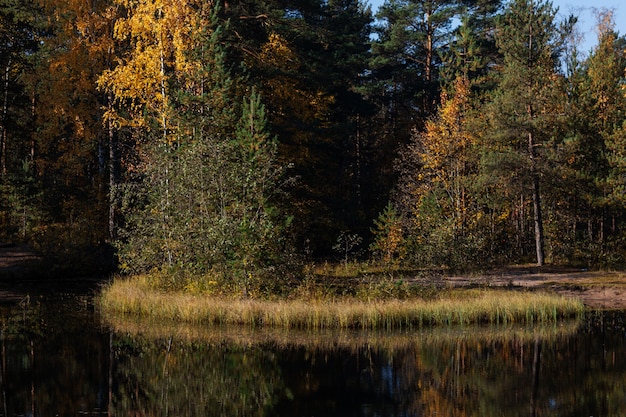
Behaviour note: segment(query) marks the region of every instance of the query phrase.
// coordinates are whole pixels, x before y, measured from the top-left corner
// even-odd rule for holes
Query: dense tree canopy
[[[546,0],[387,0],[375,14],[363,0],[254,0],[237,2],[158,0],[99,0],[86,3],[72,0],[0,0],[0,240],[28,243],[74,270],[168,271],[185,285],[204,287],[219,279],[246,293],[294,259],[334,259],[333,247],[352,247],[339,256],[369,256],[388,265],[464,268],[514,262],[620,265],[626,260],[626,89],[626,40],[616,30],[610,10],[598,12],[598,43],[588,56],[580,59],[572,45],[576,16],[558,22],[556,9]]]

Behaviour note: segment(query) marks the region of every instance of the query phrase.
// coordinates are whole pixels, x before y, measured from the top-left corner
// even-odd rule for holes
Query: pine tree
[[[556,12],[548,1],[526,0],[514,0],[509,5],[499,24],[497,40],[504,62],[497,91],[489,112],[492,129],[485,160],[487,171],[509,181],[500,185],[513,193],[513,202],[528,193],[532,202],[532,208],[536,261],[539,266],[545,263],[544,247],[544,226],[541,183],[542,173],[546,161],[545,150],[555,131],[561,111],[559,107],[565,101],[562,94],[564,90],[560,84],[562,80],[558,70],[562,38],[557,29],[554,19]]]
[[[373,56],[371,66],[375,77],[391,100],[396,101],[387,105],[396,111],[403,110],[410,113],[398,115],[402,118],[409,117],[421,124],[436,110],[441,78],[441,57],[448,48],[451,40],[453,19],[463,13],[463,8],[460,2],[453,0],[389,0],[382,5],[377,16],[380,22],[375,28],[376,38],[372,44]]]
[[[371,213],[380,210],[367,205],[370,199],[378,198],[379,188],[370,187],[368,182],[376,179],[375,167],[369,169],[368,158],[374,151],[368,143],[367,116],[371,113],[361,87],[369,56],[371,11],[363,0],[301,1],[232,2],[224,13],[232,23],[227,33],[235,51],[244,63],[251,82],[255,83],[266,104],[270,130],[278,139],[278,155],[283,164],[291,166],[290,172],[299,179],[291,185],[291,198],[284,203],[295,209],[294,227],[300,243],[311,242],[311,249],[319,255],[331,253],[330,249],[340,230],[363,228]],[[235,59],[229,50],[228,60]]]
[[[460,24],[454,32],[448,47],[441,52],[442,60],[441,76],[444,87],[451,87],[456,78],[465,77],[476,87],[486,83],[489,76],[490,68],[500,64],[500,56],[492,34],[495,29],[498,14],[501,10],[501,0],[475,1],[462,1],[459,14]]]
[[[32,230],[41,225],[41,182],[34,174],[32,136],[34,130],[32,106],[32,95],[29,91],[28,80],[35,71],[35,60],[40,46],[39,42],[43,30],[42,21],[43,14],[41,8],[33,1],[2,0],[0,6],[0,178],[0,239],[11,241],[19,240],[28,241],[32,239]],[[40,213],[36,216],[28,216],[27,212]]]
[[[626,59],[624,55],[626,48],[626,38],[617,36],[615,32],[612,11],[598,12],[598,45],[592,52],[586,62],[586,81],[583,87],[587,106],[585,107],[592,117],[588,119],[590,135],[585,135],[582,149],[587,155],[576,162],[582,163],[579,172],[589,175],[594,193],[586,193],[588,203],[592,210],[588,215],[588,238],[591,250],[599,246],[599,250],[591,251],[599,259],[608,248],[606,244],[613,244],[620,241],[619,225],[624,219],[622,214],[624,209],[624,174],[626,165],[624,161],[624,129],[626,117],[626,96],[623,90],[623,85],[626,67]],[[618,253],[622,250],[619,245],[611,248],[611,252]]]

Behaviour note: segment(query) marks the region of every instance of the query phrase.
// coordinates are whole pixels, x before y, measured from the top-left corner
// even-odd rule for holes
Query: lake
[[[88,295],[54,293],[4,305],[1,311],[2,331],[0,337],[0,416],[429,416],[626,416],[626,312],[589,312],[583,321],[544,326],[473,326],[415,330],[395,333],[354,331],[305,333],[296,331],[212,328],[129,321],[104,322]]]

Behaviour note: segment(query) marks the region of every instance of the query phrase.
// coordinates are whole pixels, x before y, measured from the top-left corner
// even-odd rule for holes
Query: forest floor
[[[89,294],[93,292],[103,280],[101,277],[76,277],[53,273],[50,266],[28,246],[5,244],[0,243],[0,304],[9,303],[22,300],[27,296],[64,293]]]
[[[616,271],[590,271],[582,269],[549,266],[539,267],[532,265],[521,265],[491,270],[480,274],[444,275],[440,278],[446,287],[497,287],[539,289],[571,297],[579,298],[587,307],[595,309],[626,309],[626,272]],[[27,281],[33,282],[32,274],[41,259],[27,247],[10,245],[0,245],[0,301],[9,302],[22,299],[25,294],[24,289],[29,287],[28,283],[22,282],[22,277],[27,277]],[[70,282],[57,282],[58,286],[77,284],[74,280]],[[90,278],[91,283],[96,282]]]
[[[23,280],[31,281],[32,273],[41,260],[30,248],[23,246],[8,244],[0,244],[0,302],[10,302],[22,300],[27,293],[25,293]]]
[[[455,287],[502,287],[517,288],[540,289],[570,297],[577,297],[588,307],[594,309],[626,309],[626,271],[593,271],[582,269],[549,266],[539,267],[532,265],[519,265],[494,270],[481,274],[457,275],[445,276],[441,278],[447,285]]]
[[[4,273],[23,268],[39,260],[39,258],[29,247],[9,244],[0,245],[0,269]]]

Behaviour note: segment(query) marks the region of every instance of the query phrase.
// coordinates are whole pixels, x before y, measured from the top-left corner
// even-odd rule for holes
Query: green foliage
[[[272,203],[278,194],[282,171],[276,161],[276,143],[267,132],[265,110],[260,97],[253,88],[242,100],[238,94],[245,83],[230,74],[225,65],[225,55],[221,45],[223,33],[214,11],[204,15],[187,17],[202,25],[195,34],[194,42],[183,50],[185,58],[175,58],[186,64],[166,76],[167,82],[163,88],[168,97],[167,106],[156,112],[137,113],[129,122],[142,145],[138,167],[141,173],[134,182],[124,188],[132,194],[123,199],[132,203],[122,208],[128,223],[120,233],[124,240],[120,254],[123,267],[134,273],[156,270],[171,275],[173,283],[163,282],[164,286],[171,288],[190,286],[201,292],[210,287],[198,279],[217,280],[220,286],[238,288],[244,295],[260,286],[268,276],[263,272],[278,261],[278,255],[283,249],[283,229],[288,227],[290,220],[281,216]],[[150,74],[135,74],[136,80],[129,83],[126,79],[129,68],[117,68],[103,79],[107,88],[120,95],[117,99],[121,106],[131,92],[124,86],[134,86]],[[135,103],[150,108],[150,101]],[[137,60],[143,59],[140,54],[130,56]],[[201,13],[190,8],[189,13]]]
[[[557,28],[554,19],[556,13],[550,2],[536,2],[525,0],[518,0],[510,3],[500,20],[497,41],[504,60],[498,87],[488,108],[491,125],[483,140],[485,152],[505,156],[511,156],[513,163],[518,163],[518,169],[515,175],[511,175],[511,182],[498,185],[500,189],[515,188],[520,192],[513,194],[512,204],[522,197],[532,201],[532,210],[536,260],[539,265],[544,264],[544,235],[542,190],[544,173],[549,164],[546,152],[551,139],[557,135],[565,96],[558,73],[559,57],[564,36]],[[506,169],[508,163],[491,166]]]
[[[138,270],[149,270],[155,267],[187,274],[204,274],[215,269],[224,271],[218,275],[223,279],[231,280],[245,292],[253,283],[254,277],[276,261],[276,257],[281,249],[281,227],[288,227],[288,220],[280,221],[270,203],[271,194],[277,191],[275,184],[280,174],[274,163],[271,141],[263,139],[265,133],[261,130],[256,134],[256,114],[249,114],[249,106],[245,106],[242,118],[254,125],[248,130],[239,130],[238,136],[230,140],[206,136],[204,140],[175,148],[157,148],[151,159],[149,182],[143,185],[147,204],[133,216],[127,248],[123,253],[125,262]],[[258,97],[253,95],[250,102],[258,104]]]
[[[27,142],[33,130],[32,115],[27,112],[28,101],[27,80],[33,74],[34,60],[37,55],[41,13],[39,7],[32,1],[2,0],[0,4],[0,67],[1,73],[0,110],[0,239],[7,241],[29,242],[32,238],[32,231],[43,221],[41,183],[36,176],[32,158],[28,153]]]
[[[198,293],[265,293],[285,291],[282,283],[296,279],[287,269],[300,261],[298,251],[321,258],[341,257],[344,276],[361,274],[362,266],[350,263],[362,255],[364,241],[380,265],[392,269],[402,265],[466,269],[494,263],[524,262],[545,256],[546,261],[593,265],[625,261],[626,96],[624,90],[626,40],[615,32],[611,12],[598,13],[598,45],[584,61],[575,54],[562,58],[575,18],[558,23],[551,2],[513,0],[502,9],[500,0],[419,2],[387,0],[378,12],[379,22],[372,28],[372,11],[362,0],[252,1],[217,3],[199,1],[100,0],[88,2],[0,0],[0,234],[3,241],[27,242],[65,264],[99,264],[83,254],[110,254],[110,244],[120,250],[120,268],[123,272],[162,274],[158,286]]]
[[[43,193],[33,174],[31,164],[26,160],[23,164],[21,175],[15,175],[8,179],[5,184],[0,189],[2,205],[0,208],[2,229],[3,231],[0,239],[7,241],[14,239],[22,241],[28,241],[38,229],[42,227],[45,222],[44,214],[41,209],[42,205],[41,200]]]
[[[490,67],[501,64],[501,57],[498,53],[494,37],[490,35],[496,24],[496,20],[501,12],[502,0],[488,0],[486,1],[472,1],[467,3],[459,9],[457,17],[460,22],[451,39],[448,48],[443,48],[440,52],[443,64],[440,70],[441,77],[445,87],[450,87],[456,79],[464,77],[471,80],[474,85],[485,88],[490,78]]]
[[[369,5],[364,0],[256,1],[230,2],[223,10],[224,18],[232,22],[226,34],[230,48],[226,62],[239,74],[243,72],[258,89],[267,108],[268,130],[277,137],[279,163],[289,167],[290,177],[298,179],[290,182],[288,191],[278,203],[294,215],[292,228],[298,248],[306,247],[306,251],[316,256],[331,256],[337,230],[357,230],[362,234],[368,229],[364,222],[379,209],[369,202],[386,190],[369,186],[378,179],[375,165],[366,173],[365,163],[380,153],[368,146],[367,126],[372,107],[363,91],[364,77],[370,52],[370,38],[372,15]]]

